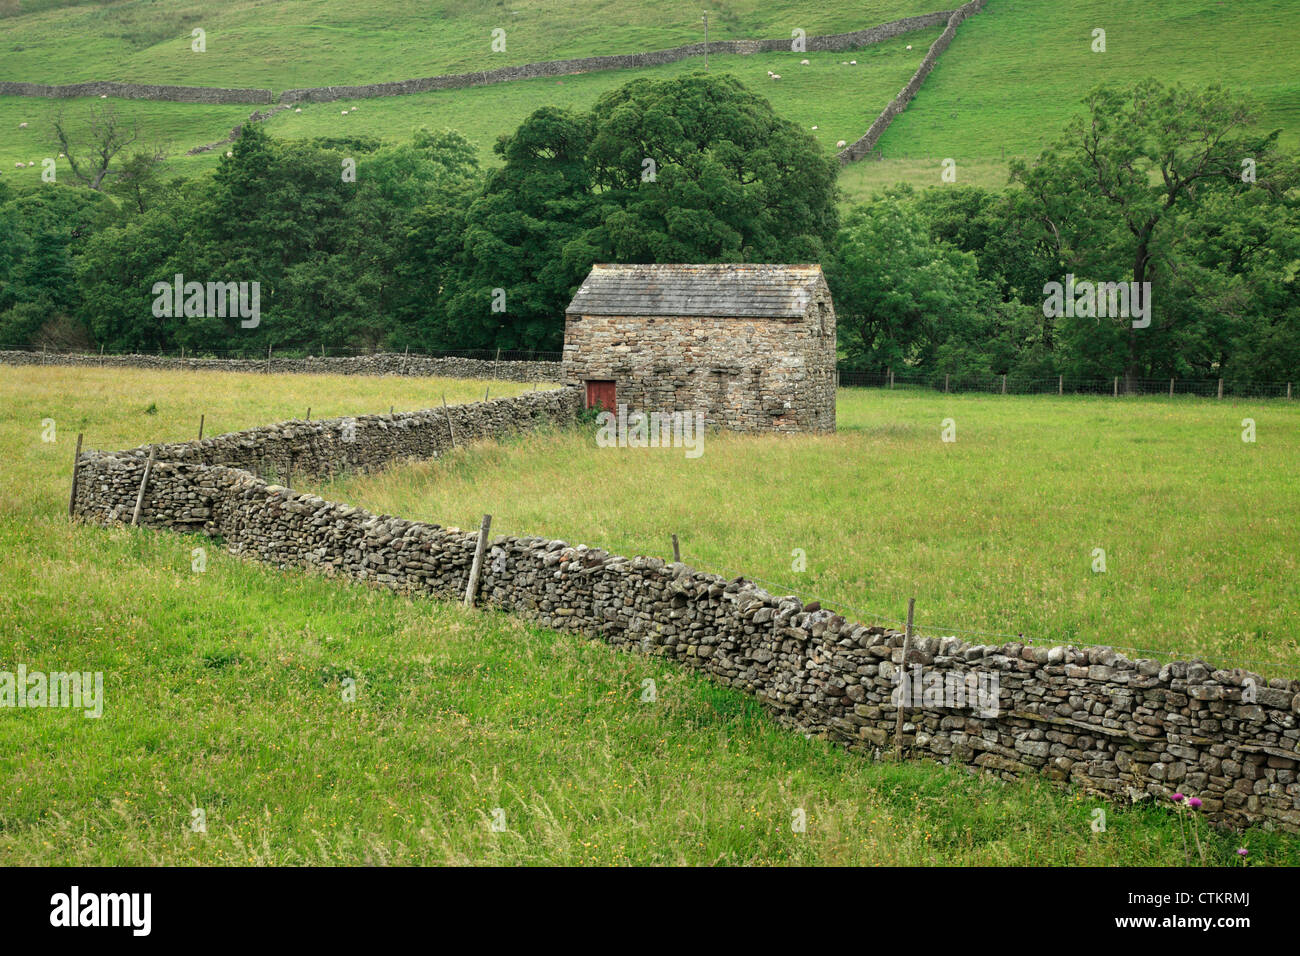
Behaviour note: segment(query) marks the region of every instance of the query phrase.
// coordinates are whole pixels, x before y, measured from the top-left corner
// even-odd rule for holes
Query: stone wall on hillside
[[[318,102],[410,94],[487,85],[504,82],[613,70],[658,66],[705,55],[706,44],[702,42],[669,49],[641,53],[598,56],[538,62],[469,73],[444,75],[375,84],[285,90],[279,97],[280,103]],[[867,29],[847,33],[805,37],[805,47],[808,52],[844,51],[881,42],[905,33],[945,23],[952,11],[942,11],[898,20]],[[792,39],[709,41],[706,51],[712,55],[750,55],[762,52],[784,52],[792,55]]]
[[[837,157],[842,165],[862,159],[872,151],[880,138],[896,116],[905,110],[937,62],[940,55],[948,48],[955,36],[957,27],[966,19],[983,9],[986,0],[971,0],[949,14],[945,29],[931,46],[915,73],[906,85],[882,111],[863,136],[840,152]]]
[[[97,81],[60,85],[5,81],[0,81],[0,96],[25,96],[49,98],[108,97],[116,98],[214,104],[269,104],[275,100],[270,89],[244,89],[142,84],[113,81]]]
[[[1236,826],[1265,825],[1300,833],[1300,682],[1214,667],[1199,661],[1130,660],[1110,648],[967,644],[954,637],[914,637],[905,650],[903,633],[853,621],[795,597],[774,595],[741,578],[729,579],[650,557],[622,557],[594,548],[544,538],[497,535],[482,568],[479,601],[548,626],[593,635],[628,651],[667,657],[757,697],[782,725],[873,755],[893,745],[899,687],[912,689],[899,742],[910,754],[1008,777],[1040,775],[1121,801],[1168,801],[1175,790],[1198,797],[1207,818]],[[278,425],[159,448],[140,518],[145,526],[217,536],[230,551],[286,568],[303,568],[413,594],[456,600],[466,590],[477,534],[374,513],[266,482],[249,469],[304,475],[440,454],[458,442],[574,420],[583,402],[577,389],[562,389],[413,414]],[[130,519],[146,464],[147,448],[81,454],[73,512],[87,523],[106,525]]]
[[[253,359],[180,358],[139,354],[127,355],[98,355],[87,353],[52,353],[17,351],[0,351],[0,365],[60,365],[84,367],[126,367],[165,370],[295,373],[361,375],[396,375],[505,380],[520,382],[559,382],[563,376],[560,362],[530,361],[493,361],[452,356],[445,357],[379,353],[361,356]]]

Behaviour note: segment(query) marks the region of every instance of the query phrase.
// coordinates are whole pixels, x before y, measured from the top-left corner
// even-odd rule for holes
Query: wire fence
[[[949,393],[1031,394],[1137,396],[1196,396],[1214,398],[1293,398],[1293,382],[1264,382],[1232,379],[1225,377],[1188,379],[1184,378],[1137,378],[1085,379],[1062,376],[1035,378],[1024,376],[975,373],[943,373],[885,369],[841,369],[837,371],[839,387],[923,389]]]

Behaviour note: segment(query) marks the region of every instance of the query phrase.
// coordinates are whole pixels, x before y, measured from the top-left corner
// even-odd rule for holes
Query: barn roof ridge
[[[820,264],[720,263],[694,264],[614,264],[596,263],[567,308],[565,314],[612,315],[659,317],[714,316],[789,319],[802,317],[824,279]]]

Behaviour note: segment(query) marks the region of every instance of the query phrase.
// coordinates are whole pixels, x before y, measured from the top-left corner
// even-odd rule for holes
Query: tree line
[[[696,73],[664,81],[638,80],[603,95],[588,113],[543,107],[494,145],[500,164],[483,170],[470,143],[456,132],[420,130],[401,145],[357,136],[281,142],[249,123],[211,174],[168,179],[157,154],[137,154],[87,185],[49,184],[19,191],[0,183],[0,344],[103,347],[106,351],[361,348],[559,350],[566,305],[594,262],[821,262],[834,295],[843,366],[904,369],[939,381],[948,373],[1085,378],[1185,378],[1229,373],[1238,381],[1289,380],[1300,362],[1300,166],[1277,147],[1278,133],[1260,133],[1248,103],[1220,88],[1167,87],[1153,80],[1094,89],[1056,142],[1033,160],[1013,162],[1010,182],[1000,190],[946,183],[922,190],[900,185],[845,207],[836,186],[837,167],[808,133],[730,75]],[[261,315],[255,326],[198,309],[156,315],[153,288],[178,276],[187,282],[259,282]]]

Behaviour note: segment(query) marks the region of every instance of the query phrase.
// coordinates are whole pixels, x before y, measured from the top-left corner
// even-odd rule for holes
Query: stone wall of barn
[[[758,698],[781,724],[873,756],[898,743],[911,755],[1008,777],[1040,775],[1121,801],[1168,801],[1177,790],[1201,798],[1206,817],[1236,826],[1262,824],[1300,833],[1300,682],[1214,667],[1199,661],[1132,660],[1106,647],[971,645],[952,637],[914,637],[905,652],[903,633],[850,620],[795,597],[773,595],[742,578],[731,580],[651,557],[624,557],[558,540],[497,535],[483,567],[478,601],[551,627],[591,634],[628,651],[668,657]],[[454,600],[465,592],[477,533],[377,514],[270,483],[249,471],[315,475],[440,454],[457,442],[575,421],[582,400],[577,390],[566,389],[403,415],[284,424],[159,448],[140,518],[145,526],[217,536],[228,550],[282,567],[310,569],[407,593]],[[146,464],[147,448],[82,454],[73,508],[81,520],[102,526],[130,519]],[[911,688],[900,739],[894,737],[900,685]]]
[[[617,402],[636,412],[704,411],[707,425],[742,431],[833,431],[835,427],[835,330],[833,310],[827,307],[825,316],[814,315],[814,305],[806,317],[792,320],[695,316],[669,317],[570,315],[566,324],[562,382],[579,387],[587,380],[615,380]]]

